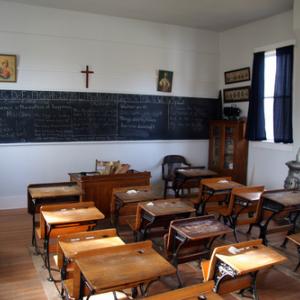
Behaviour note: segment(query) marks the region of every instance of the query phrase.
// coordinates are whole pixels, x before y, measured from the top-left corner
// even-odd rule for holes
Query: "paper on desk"
[[[228,180],[221,180],[219,181],[217,182],[219,183],[228,183]]]
[[[125,193],[130,194],[134,194],[138,192],[135,190],[129,190]]]

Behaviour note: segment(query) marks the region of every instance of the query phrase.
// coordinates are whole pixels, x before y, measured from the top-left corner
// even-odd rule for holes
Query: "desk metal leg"
[[[293,226],[288,232],[287,235],[294,234],[296,232],[296,228],[297,220],[300,214],[300,211],[297,211],[294,216],[295,217],[291,216],[294,214],[292,212],[289,216],[289,222],[294,225]],[[286,237],[283,242],[281,246],[281,247],[285,248],[288,241],[288,238]]]

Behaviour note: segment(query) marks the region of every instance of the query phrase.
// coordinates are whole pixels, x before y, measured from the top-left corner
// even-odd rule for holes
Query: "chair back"
[[[229,216],[232,215],[234,208],[236,195],[240,193],[257,193],[255,192],[262,193],[264,190],[264,186],[247,186],[243,187],[233,188],[231,192],[230,199],[228,203],[225,215]],[[247,212],[248,214],[249,210],[248,208],[248,210],[244,210],[245,214]],[[254,207],[257,208],[258,204]]]
[[[164,157],[162,163],[162,179],[165,180],[172,180],[174,176],[175,172],[176,169],[181,167],[184,166],[190,166],[190,165],[184,157],[180,155],[168,155]]]

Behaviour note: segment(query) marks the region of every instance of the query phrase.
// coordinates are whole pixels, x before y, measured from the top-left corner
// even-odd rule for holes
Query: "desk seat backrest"
[[[93,207],[95,207],[95,203],[91,201],[89,202],[83,202],[71,203],[67,203],[51,205],[44,205],[40,207],[40,213],[41,211],[40,218],[40,235],[41,239],[44,239],[45,237],[45,220],[42,213],[44,211],[57,211],[67,209],[65,210],[77,209]]]
[[[72,243],[77,243],[82,241],[101,240],[112,237],[118,237],[117,232],[115,228],[111,228],[109,229],[98,230],[79,232],[71,233],[58,236],[58,246],[57,251],[58,259],[57,264],[59,269],[61,269],[63,265],[63,256],[64,258],[63,252],[60,246],[59,242]],[[75,259],[79,253],[78,250],[74,255],[73,259]],[[110,247],[109,243],[104,246]]]
[[[240,193],[256,193],[254,192],[262,193],[264,190],[264,186],[244,186],[246,187],[241,187],[233,188],[231,192],[230,198],[225,214],[229,216],[230,215],[232,214],[234,207],[236,195]],[[259,207],[257,206],[261,204],[259,203],[258,203],[256,207]]]

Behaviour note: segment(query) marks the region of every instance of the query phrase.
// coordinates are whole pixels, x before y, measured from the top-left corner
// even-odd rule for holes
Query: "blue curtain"
[[[265,124],[264,111],[264,80],[265,52],[258,52],[254,54],[252,77],[251,94],[249,105],[247,121],[246,137],[248,140],[257,141],[266,140]]]
[[[277,143],[293,143],[292,113],[292,96],[293,74],[293,52],[294,46],[289,46],[276,49],[276,75],[275,79],[274,102],[274,141]]]

